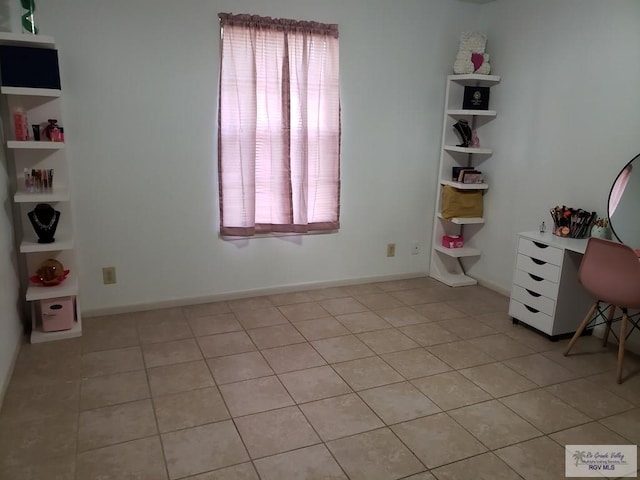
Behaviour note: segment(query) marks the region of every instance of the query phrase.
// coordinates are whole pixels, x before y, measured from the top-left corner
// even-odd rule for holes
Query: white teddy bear
[[[453,68],[455,74],[467,74],[471,73],[482,74],[489,74],[491,69],[489,62],[489,54],[485,53],[486,43],[486,35],[476,32],[462,32],[460,39],[460,44],[458,53]]]

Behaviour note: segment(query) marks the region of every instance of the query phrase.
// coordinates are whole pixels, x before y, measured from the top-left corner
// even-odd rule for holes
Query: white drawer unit
[[[534,259],[555,265],[560,266],[562,262],[563,253],[562,249],[549,246],[540,242],[520,237],[518,245],[518,252]]]
[[[525,305],[532,307],[532,308],[542,312],[547,315],[553,315],[555,307],[555,300],[544,296],[532,290],[523,288],[517,285],[513,285],[512,290],[511,299],[518,301]]]
[[[577,328],[587,311],[592,301],[578,281],[578,271],[587,240],[560,238],[548,233],[526,232],[519,235],[509,313],[515,323],[522,322],[555,339],[561,336],[572,334]]]
[[[561,271],[560,266],[549,263],[518,253],[517,257],[516,268],[522,271],[550,281],[556,283],[559,281]]]
[[[545,314],[531,307],[512,299],[510,302],[509,311],[511,316],[518,319],[519,321],[527,324],[542,332],[552,331],[553,327],[553,317]]]
[[[555,281],[549,280],[545,278],[523,270],[515,269],[514,278],[513,282],[514,286],[520,286],[526,289],[540,294],[551,299],[557,298],[558,286],[560,285]]]

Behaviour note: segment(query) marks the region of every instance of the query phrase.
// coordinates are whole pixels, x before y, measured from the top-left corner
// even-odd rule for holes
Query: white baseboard
[[[401,280],[427,276],[426,272],[415,272],[415,273],[367,277],[321,282],[313,282],[241,291],[205,296],[185,298],[179,298],[156,302],[133,304],[110,307],[82,310],[83,318],[130,313],[165,308],[179,307],[223,301],[242,299],[257,296],[272,295],[325,288],[345,286],[358,284]]]
[[[625,349],[634,353],[640,356],[640,333],[634,333],[633,336],[628,338],[625,343]],[[593,329],[593,335],[599,338],[604,338],[605,325],[599,325]],[[609,342],[617,345],[616,339],[612,334],[609,337]],[[611,328],[615,328],[615,325]],[[618,333],[617,330],[616,328],[616,333]],[[637,328],[635,331],[638,332]]]
[[[493,282],[483,279],[480,279],[476,278],[476,281],[477,279],[479,285],[496,292],[505,296],[510,297],[511,293],[509,289],[502,288],[502,287],[498,285]]]

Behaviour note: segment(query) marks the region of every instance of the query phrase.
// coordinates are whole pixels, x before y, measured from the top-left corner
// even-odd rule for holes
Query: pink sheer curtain
[[[227,236],[249,236],[256,233],[325,231],[339,229],[340,143],[339,60],[337,26],[245,15],[220,14],[222,30],[219,118],[219,177],[221,234]]]
[[[632,172],[632,166],[628,165],[620,174],[616,180],[611,192],[609,200],[609,209],[608,213],[610,218],[614,214],[621,199],[629,180],[630,176]]]

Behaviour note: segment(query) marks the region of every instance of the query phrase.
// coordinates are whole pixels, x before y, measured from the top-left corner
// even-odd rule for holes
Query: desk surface
[[[549,232],[539,233],[541,232],[520,232],[519,235],[525,238],[559,248],[575,252],[581,254],[585,253],[588,238],[582,239],[578,239],[556,236]]]

